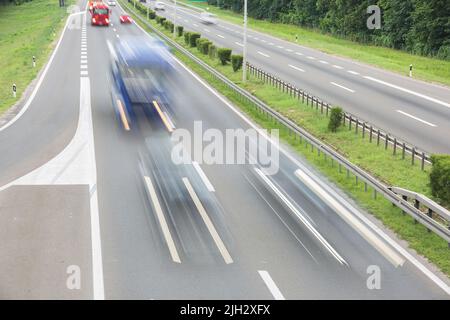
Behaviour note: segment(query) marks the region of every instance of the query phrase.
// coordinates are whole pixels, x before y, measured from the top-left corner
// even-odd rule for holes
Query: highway
[[[86,19],[90,15],[84,11],[69,18],[67,26],[81,18],[80,28],[66,28],[41,80],[23,111],[0,131],[0,284],[0,298],[5,299],[306,299],[448,299],[450,288],[422,260],[407,251],[350,200],[286,147],[280,146],[278,173],[267,175],[260,164],[210,165],[191,163],[176,166],[171,158],[171,129],[185,129],[193,133],[196,123],[223,133],[228,129],[259,129],[232,105],[179,62],[174,63],[178,78],[171,86],[174,94],[169,106],[163,106],[164,118],[153,105],[133,105],[133,112],[126,121],[130,130],[125,130],[125,122],[116,113],[112,105],[108,42],[113,43],[129,36],[147,36],[136,24],[122,25],[117,21],[122,9],[118,6],[113,8],[111,27],[92,27]],[[369,289],[370,270],[380,270],[380,287]],[[80,5],[84,9],[87,3],[81,0]]]
[[[450,91],[448,87],[430,84],[322,52],[286,41],[249,29],[248,34],[248,62],[310,93],[331,104],[341,106],[345,110],[370,123],[428,152],[450,153],[450,141],[442,138],[450,134]],[[205,24],[201,22],[199,12],[179,5],[177,23],[184,26],[187,30],[199,32],[204,37],[209,39],[219,46],[233,49],[234,52],[242,54],[243,48],[243,27],[221,20],[216,24]],[[167,10],[156,13],[174,21],[174,7],[172,2],[165,0]],[[405,60],[405,76],[409,69],[409,62]],[[146,5],[152,7],[155,1],[149,1]]]

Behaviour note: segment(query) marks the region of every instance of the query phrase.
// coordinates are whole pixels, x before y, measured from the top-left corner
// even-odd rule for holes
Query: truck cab
[[[110,14],[111,12],[107,5],[104,4],[100,2],[94,2],[92,6],[91,15],[91,24],[94,25],[105,26],[109,26],[110,20]]]

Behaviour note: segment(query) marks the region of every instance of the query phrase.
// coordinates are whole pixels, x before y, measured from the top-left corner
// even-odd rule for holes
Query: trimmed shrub
[[[206,39],[200,38],[196,38],[195,45],[196,43],[195,47],[196,46],[198,51],[200,51],[200,43]]]
[[[217,48],[211,41],[208,46],[208,52],[209,56],[211,59],[215,59],[217,56]]]
[[[183,32],[184,30],[183,26],[178,25],[176,28],[176,33],[178,38],[179,37],[183,36]]]
[[[198,33],[190,33],[189,39],[189,43],[190,47],[196,47],[196,40],[200,38],[202,36]]]
[[[450,155],[446,154],[438,155],[436,154],[431,156],[432,168],[430,174],[430,183],[431,191],[433,196],[440,200],[441,204],[446,205],[450,205]]]
[[[189,45],[190,43],[190,38],[191,32],[185,32],[184,35],[184,40],[186,45]]]
[[[242,68],[243,60],[243,56],[241,55],[232,55],[231,58],[232,67],[234,72],[238,72],[237,71]]]
[[[164,17],[160,17],[160,19],[159,23],[163,26],[166,20],[166,18]]]
[[[226,65],[229,60],[230,62],[232,50],[227,48],[219,48],[217,52],[218,57],[222,65]]]
[[[152,20],[156,18],[156,13],[152,10],[150,10],[149,13],[149,19],[153,19]]]
[[[330,117],[328,125],[328,129],[333,132],[336,132],[342,122],[343,112],[342,108],[338,107],[332,107]]]
[[[208,55],[209,53],[209,47],[211,43],[211,41],[205,41],[200,45],[202,46],[201,51],[203,54]]]

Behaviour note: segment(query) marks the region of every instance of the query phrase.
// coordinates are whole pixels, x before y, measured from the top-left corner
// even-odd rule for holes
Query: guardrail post
[[[414,202],[414,206],[418,211],[420,208],[420,202],[416,199]],[[415,219],[414,218],[414,223],[416,224],[419,222]]]
[[[388,146],[389,139],[389,135],[387,132],[385,135],[385,150],[387,150]]]
[[[377,146],[379,146],[380,142],[380,129],[378,129],[377,132]]]
[[[321,114],[323,114],[323,101],[321,101]]]
[[[405,201],[409,200],[408,199],[408,197],[404,195],[403,194],[402,199]],[[405,211],[402,210],[402,214],[405,215],[406,214]]]
[[[374,199],[377,199],[377,192],[375,188],[373,191],[373,195]]]
[[[372,143],[373,128],[372,124],[370,127],[369,142]]]
[[[422,172],[424,170],[425,160],[425,154],[426,153],[422,152],[421,161],[421,168]]]
[[[406,146],[405,142],[403,142],[402,147],[402,159],[405,159],[405,154]]]
[[[356,121],[355,130],[355,134],[358,134],[359,120],[357,117]]]
[[[411,164],[414,165],[415,161],[415,156],[416,150],[415,152],[415,147],[412,148],[412,153]]]
[[[326,115],[328,118],[329,111],[329,107],[327,103],[326,105]],[[345,122],[345,116],[343,117],[344,119]]]
[[[394,142],[393,153],[394,157],[396,155],[397,141],[396,137],[394,137]]]
[[[365,134],[366,124],[367,123],[363,122],[363,127],[362,136],[363,140],[365,138]]]
[[[351,129],[352,121],[352,117],[350,114],[349,119],[349,132]]]
[[[367,182],[364,182],[364,191],[367,192]]]
[[[347,177],[348,179],[350,175],[348,167],[346,170]]]

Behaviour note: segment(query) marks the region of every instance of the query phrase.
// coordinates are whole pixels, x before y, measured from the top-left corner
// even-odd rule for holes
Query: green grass
[[[64,22],[62,19],[66,16],[66,8],[59,8],[58,1],[52,0],[32,0],[34,1],[24,3],[19,6],[12,5],[0,7],[0,114],[4,112],[18,100],[30,82],[34,79],[41,68],[46,62],[52,47],[52,43],[57,37],[60,29]],[[17,86],[17,98],[12,98],[12,85],[14,82]],[[37,63],[35,68],[32,67],[32,55],[36,56]]]
[[[209,83],[262,127],[270,129],[279,129],[280,139],[286,143],[312,164],[332,182],[342,189],[362,207],[379,219],[384,225],[392,230],[401,238],[407,241],[412,248],[438,266],[445,274],[450,275],[450,251],[446,242],[420,224],[416,224],[412,218],[402,214],[401,210],[394,206],[380,195],[375,199],[370,188],[366,191],[362,182],[357,183],[354,176],[347,177],[345,169],[339,172],[337,164],[331,162],[330,158],[325,159],[323,155],[318,156],[317,150],[312,151],[309,145],[302,143],[290,136],[287,130],[277,122],[271,121],[224,84],[215,78],[179,51],[175,50],[174,54],[192,70]],[[328,143],[339,146],[339,151],[347,156],[349,160],[372,172],[379,177],[388,182],[424,193],[429,195],[428,178],[428,168],[423,173],[417,166],[412,167],[409,162],[391,154],[391,150],[384,152],[381,145],[377,148],[376,143],[370,144],[359,136],[342,128],[335,134],[329,133],[326,128],[328,120],[318,112],[280,92],[254,79],[250,79],[246,85],[241,84],[241,74],[233,72],[230,65],[222,66],[217,61],[199,53],[196,48],[187,48],[193,53],[228,77],[271,105],[275,109],[286,115]],[[167,34],[169,33],[153,21],[149,21],[155,26]],[[178,43],[184,45],[183,38],[177,38]],[[122,5],[128,5],[121,0]],[[140,25],[150,31],[145,25]]]
[[[442,84],[446,85],[450,85],[450,61],[436,59],[410,54],[403,51],[377,46],[361,44],[322,33],[318,31],[287,24],[277,23],[272,23],[264,20],[260,20],[249,18],[248,23],[249,27],[257,31],[265,33],[288,41],[295,42],[296,35],[298,35],[298,44],[317,49],[327,53],[353,59],[360,62],[368,64],[404,75],[408,75],[409,71],[409,65],[413,63],[414,69],[414,77],[423,80]],[[208,8],[210,12],[216,14],[221,18],[232,23],[241,25],[243,21],[242,15],[233,12],[229,10],[223,10],[213,6],[209,6],[203,2],[192,2],[184,0],[178,0],[182,3],[188,3],[189,5],[204,9]]]

